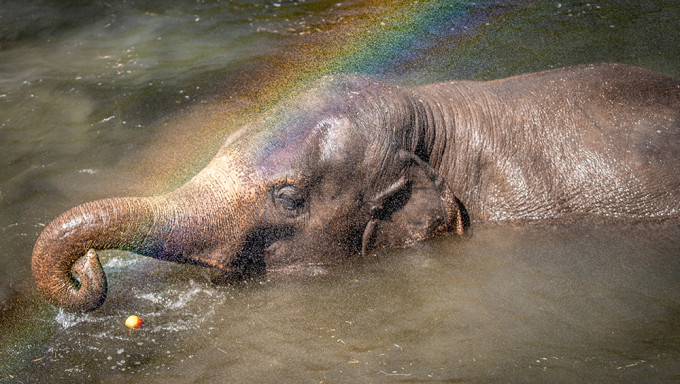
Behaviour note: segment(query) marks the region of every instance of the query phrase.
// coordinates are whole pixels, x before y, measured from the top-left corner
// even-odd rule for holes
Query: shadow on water
[[[37,294],[30,278],[30,253],[36,237],[48,221],[75,204],[101,197],[164,192],[178,186],[208,161],[225,135],[251,114],[263,110],[292,87],[327,71],[351,69],[405,85],[458,78],[486,79],[585,62],[618,61],[680,76],[680,6],[671,1],[529,2],[500,1],[420,2],[409,9],[404,2],[336,1],[260,2],[59,2],[35,0],[28,4],[0,2],[0,343],[0,382],[114,382],[140,380],[147,382],[569,382],[672,381],[680,379],[680,229],[674,224],[479,225],[468,240],[438,239],[309,276],[269,277],[222,285],[211,284],[212,270],[169,264],[120,252],[105,252],[103,257],[111,294],[102,309],[88,314],[69,314],[50,307]],[[124,318],[134,313],[146,320],[141,330],[124,328]]]

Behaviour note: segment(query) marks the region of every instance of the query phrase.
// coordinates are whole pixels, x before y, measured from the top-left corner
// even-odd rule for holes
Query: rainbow
[[[203,168],[216,152],[227,134],[255,115],[264,113],[283,98],[322,76],[335,73],[359,73],[381,78],[396,77],[399,72],[421,64],[429,58],[423,56],[440,42],[442,37],[459,31],[473,8],[473,3],[456,0],[374,0],[357,4],[339,5],[332,10],[334,21],[308,32],[303,31],[293,38],[295,42],[283,55],[274,57],[260,69],[244,68],[236,86],[231,84],[221,100],[209,107],[202,106],[168,124],[172,126],[152,145],[153,151],[143,158],[134,160],[139,168],[131,171],[143,180],[154,180],[142,189],[142,193],[161,193],[178,187]],[[183,148],[179,154],[176,149]]]
[[[355,72],[382,78],[396,77],[397,73],[430,58],[425,56],[426,48],[436,47],[441,38],[459,28],[474,7],[473,3],[458,0],[369,0],[347,4],[340,4],[329,12],[328,19],[334,19],[335,23],[324,23],[314,30],[300,32],[291,48],[284,55],[272,58],[259,75],[255,76],[252,68],[244,68],[238,85],[232,85],[222,100],[208,105],[200,105],[190,109],[189,113],[172,116],[162,122],[161,134],[150,146],[147,152],[122,163],[121,184],[129,184],[129,175],[135,175],[141,184],[126,188],[124,194],[143,195],[158,194],[176,188],[197,172],[212,158],[227,134],[254,115],[263,113],[292,92],[327,74]],[[0,357],[3,378],[13,370],[20,370],[36,357],[54,328],[34,319],[49,317],[50,307],[35,304],[40,298],[32,295],[16,299],[17,309],[3,324],[12,325],[4,341],[13,348],[13,353]],[[112,196],[120,191],[108,191]]]
[[[470,2],[440,0],[410,1],[388,0],[375,0],[360,5],[364,13],[355,15],[350,19],[343,19],[343,23],[334,28],[314,34],[301,36],[299,42],[289,55],[274,65],[275,74],[268,74],[269,83],[260,84],[260,92],[264,93],[263,98],[270,102],[279,100],[282,96],[324,75],[335,73],[352,72],[381,77],[385,77],[407,63],[417,61],[424,48],[436,45],[441,37],[454,31],[469,13],[473,6]],[[354,14],[350,6],[341,13]],[[374,11],[367,15],[366,10]]]

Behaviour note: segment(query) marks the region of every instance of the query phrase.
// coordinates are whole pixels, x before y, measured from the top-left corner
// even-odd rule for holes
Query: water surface
[[[354,71],[406,86],[450,79],[489,79],[573,64],[607,61],[624,62],[680,77],[680,6],[673,1],[525,2],[362,1],[98,2],[68,3],[36,0],[22,3],[0,2],[0,324],[0,379],[4,382],[113,382],[139,380],[146,382],[562,382],[677,381],[680,377],[680,238],[677,224],[488,225],[477,227],[469,240],[440,239],[348,264],[318,276],[272,277],[224,285],[212,284],[210,270],[166,263],[120,252],[106,252],[103,258],[110,285],[110,295],[102,309],[85,315],[58,311],[39,298],[30,278],[31,246],[46,223],[68,208],[92,199],[122,195],[147,195],[171,190],[194,174],[211,158],[225,136],[243,121],[259,113],[297,87],[325,73]],[[134,313],[146,320],[143,328],[133,331],[123,327],[124,318]]]

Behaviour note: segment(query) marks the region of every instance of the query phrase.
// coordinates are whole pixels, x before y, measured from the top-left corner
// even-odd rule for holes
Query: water
[[[405,85],[458,78],[487,79],[578,63],[612,61],[638,65],[680,77],[680,6],[673,1],[525,2],[408,2],[396,1],[198,2],[0,2],[0,303],[0,381],[5,382],[113,382],[139,380],[150,382],[562,382],[677,381],[680,377],[680,251],[678,225],[480,225],[469,240],[439,239],[339,267],[317,276],[269,277],[243,283],[213,284],[211,270],[166,263],[118,252],[106,252],[103,258],[110,285],[110,295],[102,309],[86,315],[63,313],[40,299],[30,279],[30,255],[34,240],[47,222],[73,205],[101,197],[164,192],[178,186],[208,161],[226,134],[243,119],[264,109],[292,88],[329,71],[356,71]],[[146,321],[140,330],[129,330],[122,325],[128,314],[137,314]]]

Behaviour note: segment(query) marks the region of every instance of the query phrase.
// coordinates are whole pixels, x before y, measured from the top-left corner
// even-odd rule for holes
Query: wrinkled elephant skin
[[[487,82],[454,81],[404,89],[357,75],[328,76],[320,79],[230,136],[209,165],[182,187],[164,196],[107,199],[84,204],[64,213],[47,226],[34,245],[32,269],[39,290],[52,304],[72,310],[93,310],[105,299],[106,281],[96,251],[115,248],[161,259],[213,267],[235,275],[331,263],[384,248],[403,246],[438,234],[463,234],[472,221],[603,217],[616,220],[677,219],[680,207],[680,130],[680,81],[643,69],[620,65],[604,64],[572,67]]]

